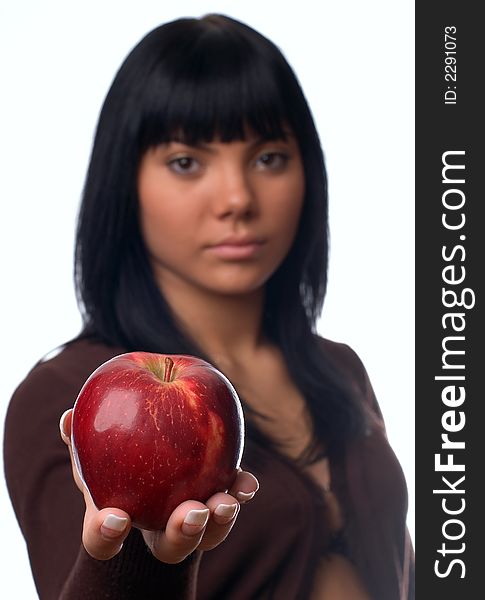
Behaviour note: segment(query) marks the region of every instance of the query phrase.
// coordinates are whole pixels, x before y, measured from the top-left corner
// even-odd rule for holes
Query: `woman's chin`
[[[248,279],[250,278],[245,279],[241,277],[236,279],[226,279],[213,284],[210,288],[213,292],[222,295],[230,296],[234,297],[239,296],[245,296],[254,294],[254,293],[262,291],[268,278]]]

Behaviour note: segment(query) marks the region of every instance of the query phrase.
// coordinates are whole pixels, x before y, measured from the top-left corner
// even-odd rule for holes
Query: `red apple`
[[[83,386],[74,405],[72,421],[72,449],[78,471],[98,508],[115,507],[127,511],[136,527],[153,530],[163,529],[172,511],[182,502],[189,499],[205,502],[214,493],[228,490],[235,479],[243,451],[244,427],[242,408],[236,392],[227,378],[208,362],[192,356],[135,352],[119,355],[104,363],[93,372]]]

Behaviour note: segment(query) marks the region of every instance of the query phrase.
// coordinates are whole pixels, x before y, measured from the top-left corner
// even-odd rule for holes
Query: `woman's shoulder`
[[[367,371],[359,355],[352,347],[345,343],[335,341],[316,335],[315,337],[320,348],[327,358],[339,369],[345,374],[354,390],[363,400],[365,406],[369,409],[373,418],[377,418],[380,424],[383,425],[383,416],[379,405]]]
[[[347,372],[350,376],[362,385],[365,390],[367,386],[367,374],[362,360],[352,347],[345,343],[328,339],[319,335],[315,335],[316,340],[320,348],[328,359],[334,363],[337,367],[342,369]]]
[[[314,335],[317,342],[326,353],[339,360],[347,364],[355,366],[363,364],[356,352],[347,344],[343,342],[332,340],[317,334]]]
[[[92,338],[84,337],[77,337],[68,341],[46,354],[37,362],[29,373],[28,377],[41,373],[48,373],[54,376],[56,375],[62,379],[86,375],[86,377],[104,362],[117,355],[127,351],[120,347],[109,345],[101,341]]]
[[[50,405],[55,397],[63,397],[65,402],[73,402],[85,381],[94,370],[105,361],[124,351],[123,349],[108,345],[101,342],[79,337],[69,341],[42,357],[30,370],[15,390],[9,406],[9,413],[18,411],[22,412],[26,404],[31,409],[37,406],[45,406],[46,402]]]

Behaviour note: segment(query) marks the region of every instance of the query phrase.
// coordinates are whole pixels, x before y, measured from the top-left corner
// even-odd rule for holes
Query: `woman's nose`
[[[253,215],[256,211],[256,199],[255,194],[248,176],[243,169],[237,168],[227,169],[220,174],[219,182],[216,193],[213,198],[213,208],[215,213],[218,218],[247,218]]]

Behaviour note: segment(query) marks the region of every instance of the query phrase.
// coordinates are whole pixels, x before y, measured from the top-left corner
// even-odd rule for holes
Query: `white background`
[[[97,116],[110,83],[124,57],[146,32],[163,22],[183,16],[200,16],[208,12],[222,12],[244,21],[276,42],[297,73],[313,112],[327,160],[330,195],[331,257],[328,294],[319,330],[322,335],[352,345],[367,367],[386,421],[389,439],[405,471],[410,497],[408,524],[414,539],[414,174],[413,3],[403,0],[300,1],[286,4],[277,0],[167,3],[144,0],[136,3],[117,0],[73,2],[0,1],[0,59],[1,63],[0,132],[1,195],[0,248],[2,291],[0,316],[1,338],[0,418],[2,422],[12,392],[38,358],[78,332],[80,323],[72,285],[72,257],[75,219]],[[2,475],[0,482],[0,512],[2,516],[0,597],[36,598],[25,546],[13,512]]]

